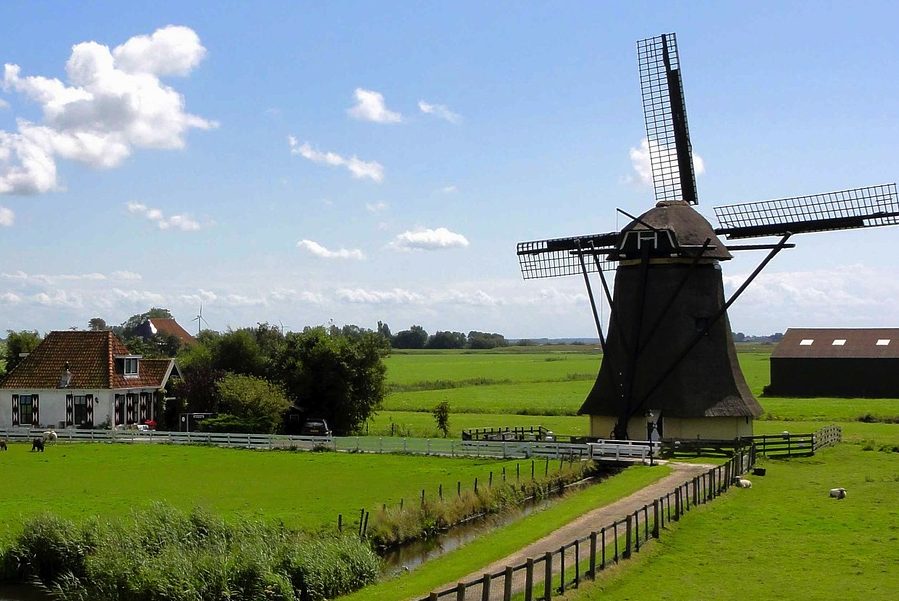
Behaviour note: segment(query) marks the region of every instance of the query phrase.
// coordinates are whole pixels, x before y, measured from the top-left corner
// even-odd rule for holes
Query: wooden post
[[[548,475],[549,458],[548,456],[545,460],[545,477],[549,476]]]
[[[631,555],[632,537],[632,515],[629,514],[626,519],[626,542],[624,551],[623,556],[624,559],[628,559]]]
[[[503,601],[511,601],[512,597],[513,569],[510,565],[505,568],[504,582]]]
[[[535,478],[535,460],[532,460],[531,465],[531,475],[533,481]]]
[[[482,586],[482,595],[481,597],[482,601],[489,601],[490,597],[491,580],[492,578],[488,572],[483,575]]]
[[[602,526],[601,531],[601,568],[603,571],[606,567],[606,528]]]
[[[460,497],[461,495],[461,482],[459,481],[457,481],[457,496]]]
[[[563,594],[565,590],[565,548],[563,545],[560,549],[560,590]]]
[[[421,505],[424,506],[425,502],[425,491],[426,490],[422,489],[421,494]]]
[[[341,532],[342,532],[342,514],[338,514],[338,531]]]
[[[579,543],[579,539],[575,539],[574,546],[575,554],[574,563],[575,573],[575,577],[574,582],[575,588],[579,588],[580,578],[580,558]]]
[[[520,464],[516,463],[516,481],[519,482],[520,482]]]
[[[429,601],[438,601],[438,593],[436,592],[431,592],[429,595]]]
[[[442,483],[440,483],[438,489],[439,498],[442,502],[443,498],[443,490]]]
[[[360,539],[362,538],[363,534],[363,523],[365,515],[365,510],[364,508],[360,510],[359,529],[359,530],[358,534]]]
[[[491,470],[489,473],[488,487],[492,488],[493,480],[493,473]]]
[[[551,601],[552,591],[552,552],[546,552],[544,566],[545,570],[544,591],[544,601]]]
[[[478,479],[479,478],[475,477],[474,482],[474,492],[477,493],[478,491]]]
[[[533,558],[528,558],[526,562],[525,586],[524,601],[532,601],[533,597],[533,574],[534,562]]]
[[[597,535],[596,531],[592,531],[590,535],[590,549],[589,570],[589,574],[592,579],[595,579],[596,571],[596,555]]]
[[[681,489],[679,486],[675,491],[675,521],[679,521],[681,510]]]
[[[659,505],[659,500],[655,499],[653,502],[653,523],[652,536],[657,539],[660,538],[660,517],[661,515]]]
[[[614,547],[615,547],[614,558],[614,562],[617,564],[619,560],[619,552],[618,529],[618,523],[614,521],[613,525]]]
[[[456,593],[456,597],[457,601],[465,601],[466,591],[466,585],[460,581],[457,586]]]
[[[502,468],[502,479],[505,484],[506,481],[506,468],[504,465]]]
[[[639,553],[640,545],[640,529],[639,514],[639,510],[634,512],[634,521],[635,543],[635,551]]]

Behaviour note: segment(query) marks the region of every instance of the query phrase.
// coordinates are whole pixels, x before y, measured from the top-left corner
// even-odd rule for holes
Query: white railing
[[[646,460],[650,455],[650,443],[646,441],[602,441],[594,443],[572,443],[541,441],[496,441],[355,436],[337,437],[228,433],[74,429],[55,430],[58,441],[67,442],[202,444],[239,448],[313,450],[317,448],[346,452],[377,453],[403,453],[425,455],[491,457],[498,458],[566,458],[632,460]],[[9,428],[0,430],[0,439],[15,441],[29,441],[43,436],[45,429]],[[652,452],[658,457],[659,444],[652,442]]]

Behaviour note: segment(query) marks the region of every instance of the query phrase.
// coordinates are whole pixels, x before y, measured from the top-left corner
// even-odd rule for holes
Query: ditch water
[[[417,539],[388,550],[381,556],[385,566],[384,572],[387,576],[416,568],[425,562],[452,551],[469,542],[487,533],[507,525],[548,507],[556,502],[568,492],[597,484],[612,474],[602,473],[568,485],[561,493],[556,492],[546,497],[526,501],[522,505],[510,508],[500,513],[483,515],[469,520],[446,531],[425,539]]]

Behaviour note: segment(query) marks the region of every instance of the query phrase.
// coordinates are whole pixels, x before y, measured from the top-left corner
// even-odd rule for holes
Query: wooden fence
[[[780,434],[760,435],[731,440],[683,440],[667,441],[663,443],[661,452],[663,456],[670,457],[701,456],[731,456],[739,449],[754,447],[757,453],[770,457],[812,456],[819,449],[840,442],[842,438],[841,427],[831,425],[823,428],[814,433],[797,434],[786,432]]]
[[[709,502],[727,490],[735,477],[748,471],[754,465],[755,453],[740,450],[727,462],[681,484],[671,491],[618,520],[606,525],[541,556],[530,558],[523,562],[466,582],[461,582],[449,588],[433,592],[419,601],[453,600],[458,601],[510,601],[514,595],[522,595],[525,601],[549,600],[571,588],[577,588],[584,579],[594,579],[597,573],[637,553],[653,538],[659,538],[665,525],[672,521],[678,521],[683,514],[695,506]]]

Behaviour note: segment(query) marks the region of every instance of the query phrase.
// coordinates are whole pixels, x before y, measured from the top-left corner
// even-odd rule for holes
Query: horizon
[[[652,207],[635,45],[638,40],[666,32],[676,32],[702,213],[710,221],[712,206],[832,191],[895,181],[899,175],[899,81],[883,75],[899,70],[899,41],[882,28],[899,17],[899,7],[886,1],[848,7],[766,2],[691,10],[646,1],[620,6],[534,4],[515,8],[465,3],[419,10],[399,4],[230,6],[218,11],[163,1],[149,7],[41,6],[11,1],[0,31],[5,42],[0,58],[0,210],[0,331],[85,329],[94,316],[116,325],[155,306],[168,308],[181,324],[191,324],[200,304],[211,330],[224,331],[266,322],[295,332],[308,325],[353,324],[372,329],[382,320],[397,332],[418,323],[428,331],[494,331],[512,339],[596,337],[596,331],[582,278],[522,281],[515,252],[516,242],[612,231],[626,225],[616,207],[637,215]],[[779,255],[728,312],[733,332],[782,332],[791,327],[886,327],[899,325],[899,263],[891,256],[898,230],[887,227],[793,237],[796,247]],[[764,255],[750,251],[722,264],[726,297],[740,285]],[[607,331],[608,307],[597,294],[603,326]]]

